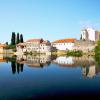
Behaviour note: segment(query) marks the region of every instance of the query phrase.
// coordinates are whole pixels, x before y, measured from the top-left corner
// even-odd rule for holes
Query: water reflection
[[[15,74],[17,72],[19,75],[19,72],[23,72],[23,65],[25,64],[20,64],[13,61],[11,61],[11,63],[12,73]]]
[[[45,66],[49,66],[51,64],[51,60],[52,60],[51,56],[43,55],[39,55],[33,56],[29,55],[25,56],[26,55],[19,55],[21,56],[17,56],[17,63],[24,64],[26,64],[30,67],[35,68],[33,67],[39,68],[43,68]]]
[[[53,63],[55,63],[59,65],[61,66],[59,67],[71,67],[69,68],[81,67],[82,73],[83,78],[90,77],[88,78],[93,78],[96,74],[100,73],[100,68],[96,66],[96,63],[94,58],[89,56],[90,57],[84,56],[82,57],[57,57],[56,60],[53,61]]]
[[[28,55],[22,55],[15,57],[17,56],[7,55],[1,55],[0,53],[0,62],[9,62],[11,63],[11,67],[12,71],[13,74],[23,72],[24,64],[31,68],[41,68],[46,67],[51,65],[51,63],[54,64],[59,65],[59,67],[73,68],[80,67],[81,69],[81,73],[83,77],[84,78],[88,78],[86,77],[92,78],[100,73],[100,67],[98,67],[96,62],[94,58],[90,56],[89,57],[85,56],[81,57],[75,57],[59,56],[61,57],[46,55],[38,55],[34,56]]]

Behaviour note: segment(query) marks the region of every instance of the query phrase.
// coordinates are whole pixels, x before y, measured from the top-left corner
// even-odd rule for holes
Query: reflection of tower
[[[84,78],[89,77],[89,78],[93,78],[94,75],[95,77],[95,73],[96,69],[95,71],[95,65],[91,65],[89,66],[88,66],[84,67],[86,66],[82,67],[82,74]]]
[[[82,67],[82,75],[85,79],[86,77],[86,67]]]
[[[95,75],[95,70],[96,72],[95,67],[95,65],[91,65],[89,68],[89,71],[87,76],[90,78],[93,78]]]

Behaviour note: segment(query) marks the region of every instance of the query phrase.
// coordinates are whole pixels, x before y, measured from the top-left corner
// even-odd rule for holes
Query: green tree
[[[20,42],[19,36],[19,33],[17,33],[16,45],[17,44]]]
[[[80,39],[81,41],[82,39],[82,33]]]
[[[24,35],[20,34],[20,42],[23,43],[23,36]]]
[[[15,32],[12,32],[11,43],[11,45],[15,45],[16,37],[16,36]]]
[[[97,62],[99,66],[100,64],[100,40],[97,41],[97,46],[95,48],[95,59]]]
[[[4,44],[8,45],[8,42],[7,42]]]

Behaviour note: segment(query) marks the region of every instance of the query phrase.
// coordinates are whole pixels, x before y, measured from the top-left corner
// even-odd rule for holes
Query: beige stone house
[[[25,52],[32,52],[35,53],[33,52],[42,53],[50,54],[51,52],[51,44],[48,40],[44,41],[43,39],[29,39],[29,40],[23,43],[20,43],[16,45],[17,51],[17,53],[21,54]]]
[[[0,42],[0,53],[6,53],[6,48],[5,50],[6,46],[5,44],[1,44]]]

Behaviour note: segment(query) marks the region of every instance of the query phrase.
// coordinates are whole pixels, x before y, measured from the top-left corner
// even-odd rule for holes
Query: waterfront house
[[[48,40],[38,39],[30,39],[26,41],[27,42],[17,44],[16,49],[17,47],[17,52],[21,53],[28,52],[39,53],[43,53],[50,54],[51,52],[51,44]]]
[[[0,42],[0,53],[6,53],[6,44],[1,44]]]
[[[52,45],[54,48],[55,46],[57,50],[72,50],[75,42],[77,40],[74,38],[68,38],[64,39],[57,40],[53,42],[52,41]]]

